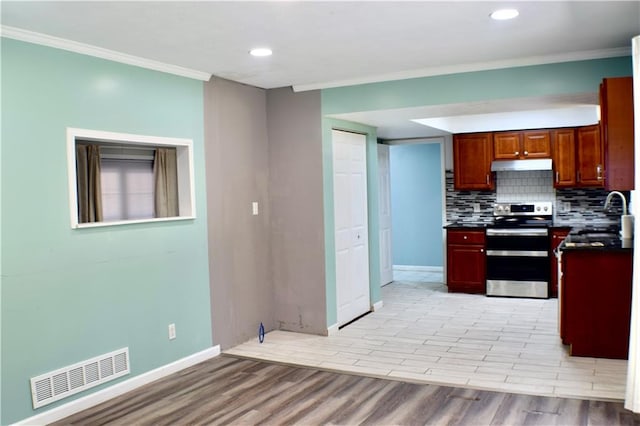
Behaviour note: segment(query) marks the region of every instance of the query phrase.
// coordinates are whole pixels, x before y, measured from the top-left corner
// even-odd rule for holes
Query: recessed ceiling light
[[[495,20],[507,20],[512,19],[518,16],[519,12],[515,9],[501,9],[495,11],[490,14],[490,17]]]
[[[268,48],[255,48],[249,51],[249,53],[253,56],[259,57],[263,57],[272,55],[272,50]]]

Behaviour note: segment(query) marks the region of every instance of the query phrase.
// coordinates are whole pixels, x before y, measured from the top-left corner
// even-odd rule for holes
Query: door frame
[[[446,194],[446,171],[453,171],[453,162],[452,135],[447,135],[443,136],[438,136],[422,138],[396,139],[384,141],[389,146],[399,145],[420,144],[440,144],[440,164],[441,170],[440,179],[441,213],[441,227],[443,262],[443,281],[446,282],[447,259],[446,258],[446,230],[444,227],[447,223]],[[394,189],[391,186],[391,191]]]
[[[391,207],[390,162],[390,146],[386,143],[377,143],[378,163],[378,171],[379,211],[378,209],[379,223],[380,249],[380,287],[393,283],[393,271],[392,230]],[[382,210],[383,196],[384,191],[381,185],[387,186],[387,198],[389,222],[389,232],[388,247],[385,247],[382,231],[383,231],[382,220],[383,214]],[[383,176],[381,170],[380,154],[383,149],[386,153],[386,177],[383,184]],[[384,257],[385,251],[389,258],[390,280],[384,273]]]

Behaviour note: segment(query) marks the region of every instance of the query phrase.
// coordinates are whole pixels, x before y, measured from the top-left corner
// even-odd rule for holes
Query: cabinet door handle
[[[486,183],[488,186],[490,182],[489,179],[489,174],[487,174],[486,177]]]
[[[597,176],[597,180],[602,180],[602,167],[601,165],[597,165],[596,168]]]
[[[480,249],[480,252],[483,253],[484,253],[484,249]]]
[[[515,151],[514,155],[517,156],[519,155],[519,151]]]
[[[542,139],[546,137],[542,135],[530,135],[532,136],[528,136],[527,138],[532,140],[535,139]]]
[[[464,235],[463,238],[464,239],[466,240],[468,238],[467,235]]]
[[[577,181],[580,182],[581,182],[581,173],[579,170],[577,173]]]
[[[559,173],[557,170],[555,174],[556,176],[556,183],[559,183]]]
[[[525,157],[526,156],[528,155],[528,151],[525,150],[524,153]]]

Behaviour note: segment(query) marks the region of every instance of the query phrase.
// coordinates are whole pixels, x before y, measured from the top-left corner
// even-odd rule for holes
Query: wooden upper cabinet
[[[553,154],[554,180],[554,187],[558,188],[571,187],[576,187],[576,149],[575,134],[576,132],[574,128],[552,130],[550,134],[551,138]]]
[[[605,187],[609,190],[634,190],[634,118],[633,95],[633,82],[632,77],[621,77],[604,79],[600,87],[601,125],[604,152],[605,178]]]
[[[453,140],[454,162],[454,188],[460,190],[489,190],[494,189],[495,185],[491,170],[491,164],[493,157],[492,133],[475,133],[473,134],[455,134]]]
[[[526,131],[522,132],[522,158],[551,158],[551,150],[550,133],[546,130],[534,130],[530,131]]]
[[[493,137],[494,147],[494,157],[496,160],[505,159],[526,159],[551,158],[551,144],[549,131],[545,130],[532,130],[528,131],[521,131],[499,132],[494,133]]]
[[[578,186],[585,186],[604,187],[604,182],[603,152],[602,141],[600,135],[600,125],[589,126],[579,127],[577,131],[577,182]]]
[[[494,157],[496,160],[501,159],[508,159],[510,160],[519,158],[521,154],[521,132],[497,132],[493,134],[493,139]]]

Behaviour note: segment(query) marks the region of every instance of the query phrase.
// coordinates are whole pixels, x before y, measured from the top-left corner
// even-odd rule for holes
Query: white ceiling
[[[68,1],[23,2],[2,1],[1,25],[44,34],[207,73],[262,88],[293,86],[297,91],[395,79],[510,66],[625,55],[629,53],[631,37],[640,34],[640,2],[587,1],[516,1],[474,1],[437,2],[431,1],[324,2],[308,1],[242,2],[185,1],[139,2]],[[427,136],[438,131],[403,119],[392,121],[393,114],[362,114],[359,121],[380,127],[383,137]],[[517,7],[521,15],[513,21],[494,21],[488,18],[489,12],[504,6]],[[451,109],[451,117],[482,112],[488,105],[467,106]],[[269,58],[254,58],[247,54],[250,48],[268,45],[275,53]],[[442,110],[425,108],[424,115],[411,114],[411,119],[441,117]],[[513,105],[502,104],[499,111],[493,106],[490,113],[510,111]],[[547,106],[558,112],[557,100]]]

